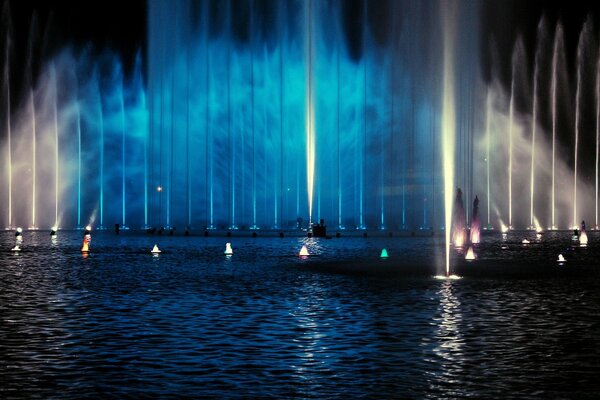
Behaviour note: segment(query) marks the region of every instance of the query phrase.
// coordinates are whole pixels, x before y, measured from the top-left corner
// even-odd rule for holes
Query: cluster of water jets
[[[460,252],[467,248],[464,258],[468,261],[472,261],[477,259],[476,248],[481,242],[481,224],[479,212],[479,200],[477,195],[473,201],[472,218],[469,229],[467,229],[465,210],[463,202],[461,188],[457,189],[453,210],[451,237],[451,244]],[[582,221],[580,225],[574,227],[574,231],[572,236],[572,240],[578,243],[580,247],[587,247],[588,243],[588,239],[585,221]],[[563,254],[558,254],[557,261],[560,266],[567,262]],[[448,269],[446,276],[438,276],[438,278],[453,278],[457,279],[460,277],[450,274]],[[537,238],[541,239],[543,230],[538,227],[536,231]],[[504,240],[507,236],[508,228],[505,226],[501,233]],[[520,242],[525,246],[530,245],[530,240],[525,238]]]
[[[483,128],[474,139],[477,154],[481,155],[474,160],[474,170],[486,173],[475,174],[475,191],[486,194],[487,203],[485,209],[487,220],[483,228],[544,230],[579,229],[579,220],[594,218],[593,230],[599,228],[600,104],[600,53],[591,17],[586,19],[580,30],[574,60],[568,60],[565,42],[565,31],[560,20],[555,24],[553,35],[548,17],[542,17],[538,25],[535,47],[529,51],[533,56],[533,71],[528,71],[528,53],[522,37],[518,37],[514,44],[511,62],[510,86],[507,90],[497,79],[492,81],[482,97],[485,108]],[[574,71],[569,72],[569,65],[574,65]]]

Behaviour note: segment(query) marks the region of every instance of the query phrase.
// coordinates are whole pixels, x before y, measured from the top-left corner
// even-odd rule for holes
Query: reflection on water
[[[524,248],[519,237],[484,236],[474,263],[454,264],[461,280],[433,279],[437,269],[420,256],[444,249],[429,238],[347,238],[329,240],[313,238],[162,237],[128,233],[116,237],[106,232],[95,233],[93,250],[85,256],[80,253],[81,232],[62,232],[55,243],[43,232],[26,232],[21,253],[13,254],[14,235],[0,234],[0,343],[0,398],[25,397],[138,397],[411,398],[498,398],[507,396],[545,398],[593,398],[600,390],[600,272],[594,261],[598,259],[597,237],[592,231],[588,248],[566,248],[569,238],[547,237]],[[557,251],[568,253],[569,265],[559,268],[555,265]],[[296,255],[302,244],[308,245],[313,256],[302,259]],[[156,240],[162,252],[157,258],[149,252]],[[232,242],[234,256],[223,255],[226,242]],[[380,249],[385,247],[391,256],[381,261]]]
[[[462,371],[464,338],[461,332],[462,315],[461,310],[461,304],[455,293],[457,284],[455,280],[443,280],[437,295],[439,299],[439,306],[433,321],[435,328],[433,343],[434,346],[432,350],[435,357],[434,362],[440,367],[440,372],[434,373],[432,378],[431,388],[433,392],[438,392],[459,383]]]

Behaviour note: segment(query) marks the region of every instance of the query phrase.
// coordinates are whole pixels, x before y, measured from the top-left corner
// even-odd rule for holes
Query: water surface
[[[443,270],[443,246],[437,237],[347,237],[328,239],[260,237],[157,236],[127,230],[118,236],[109,231],[94,232],[89,256],[80,254],[82,232],[60,232],[54,243],[47,232],[25,232],[21,252],[13,255],[14,233],[0,232],[0,397],[80,398],[85,397],[168,397],[383,398],[466,397],[597,398],[600,393],[600,287],[600,236],[590,232],[590,246],[580,249],[567,232],[549,233],[537,241],[533,232],[512,232],[505,240],[499,234],[485,235],[474,262],[465,262],[461,253],[453,250],[453,270],[462,280],[440,280],[433,277]],[[310,258],[296,256],[304,243],[310,249]],[[155,242],[164,251],[157,258],[149,253]],[[225,242],[233,243],[234,256],[224,256]],[[568,260],[562,266],[556,262],[559,252]],[[379,254],[385,246],[390,257],[381,260]],[[529,246],[520,243],[525,236],[531,239]]]

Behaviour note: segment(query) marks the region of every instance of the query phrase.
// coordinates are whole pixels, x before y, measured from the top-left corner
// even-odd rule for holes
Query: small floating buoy
[[[81,250],[82,253],[89,253],[89,246],[87,241],[85,240],[84,239],[83,244]]]
[[[308,250],[306,246],[307,245],[303,245],[300,251],[299,255],[302,256],[309,256]]]
[[[567,261],[562,254],[559,254],[558,257],[557,261],[560,263],[563,263]]]
[[[381,252],[381,253],[380,257],[383,258],[388,258],[388,253],[386,248],[383,248]]]
[[[151,249],[151,253],[156,254],[161,253],[161,251],[156,244],[155,244],[152,250]]]
[[[231,248],[231,243],[227,242],[229,243],[226,243],[226,248],[224,252],[225,255],[232,255],[233,253],[232,246]]]
[[[476,256],[474,251],[473,246],[469,246],[469,247],[465,256],[465,259],[470,261],[476,259]]]
[[[16,252],[17,252],[21,250],[19,246],[20,245],[15,245],[11,250],[11,251]]]

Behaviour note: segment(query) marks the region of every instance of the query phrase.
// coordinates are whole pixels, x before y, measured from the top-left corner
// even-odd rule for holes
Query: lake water
[[[261,234],[256,239],[241,233],[228,236],[149,235],[139,232],[93,231],[90,255],[80,254],[82,231],[60,231],[54,242],[47,231],[23,232],[22,252],[10,252],[15,242],[14,232],[0,232],[0,398],[32,397],[47,398],[207,397],[218,398],[466,398],[599,398],[600,387],[600,233],[589,232],[589,247],[579,247],[568,232],[547,233],[539,240],[532,232],[511,232],[505,239],[498,233],[484,235],[475,261],[469,262],[453,249],[453,271],[461,280],[435,279],[443,271],[444,247],[439,237],[347,237],[324,239]],[[312,256],[301,258],[297,254],[304,243]],[[225,242],[232,242],[233,256],[224,256]],[[157,257],[149,252],[155,243],[164,251]],[[381,260],[381,249],[386,248],[390,257]],[[563,254],[567,263],[557,263],[558,254]]]

